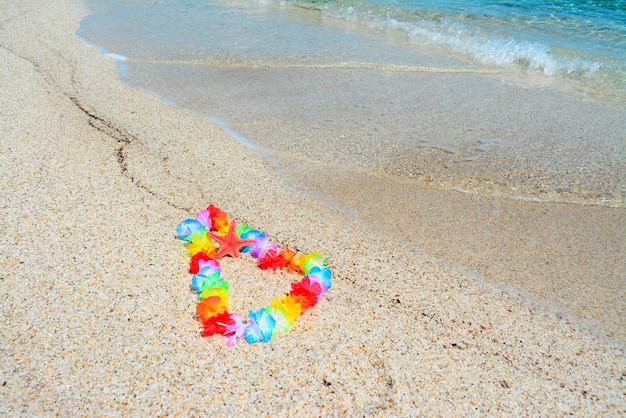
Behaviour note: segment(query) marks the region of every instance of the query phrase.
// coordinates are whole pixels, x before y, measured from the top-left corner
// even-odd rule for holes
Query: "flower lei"
[[[298,317],[316,304],[331,287],[331,271],[324,265],[326,261],[319,253],[299,254],[287,247],[279,252],[279,245],[271,243],[268,236],[246,225],[242,226],[237,225],[235,219],[228,223],[227,214],[211,204],[207,209],[199,212],[195,219],[187,219],[178,225],[177,232],[181,239],[188,242],[187,249],[191,256],[190,271],[193,275],[191,287],[199,293],[199,301],[196,309],[199,320],[203,327],[203,337],[219,334],[228,337],[228,346],[234,345],[238,339],[243,338],[249,343],[268,342],[270,338],[280,332],[287,332]],[[270,305],[257,311],[250,310],[248,319],[244,320],[241,314],[228,312],[229,290],[228,282],[222,279],[219,259],[227,255],[237,258],[240,253],[248,253],[257,260],[258,267],[267,270],[283,269],[302,274],[302,280],[292,284],[290,292],[272,300]]]

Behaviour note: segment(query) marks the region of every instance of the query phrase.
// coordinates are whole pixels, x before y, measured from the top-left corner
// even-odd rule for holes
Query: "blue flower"
[[[331,280],[332,275],[330,269],[326,268],[327,267],[322,268],[315,266],[309,271],[308,276],[312,279],[318,282],[324,286],[326,291],[332,287]]]
[[[176,230],[181,240],[191,241],[191,236],[196,232],[206,228],[200,222],[194,219],[187,219],[179,224]]]
[[[250,229],[240,234],[240,238],[243,239],[252,239],[256,240],[259,239],[264,238],[267,236],[258,230]],[[240,253],[246,253],[250,251],[252,247],[253,246],[246,246],[241,248]]]
[[[253,344],[261,341],[268,342],[271,338],[276,322],[276,321],[267,311],[265,307],[256,312],[249,311],[249,318],[245,332],[245,338],[248,343]]]
[[[207,289],[217,287],[222,287],[228,290],[228,283],[222,279],[220,274],[221,268],[214,265],[209,265],[202,268],[197,274],[193,276],[191,286],[195,291],[201,292]]]

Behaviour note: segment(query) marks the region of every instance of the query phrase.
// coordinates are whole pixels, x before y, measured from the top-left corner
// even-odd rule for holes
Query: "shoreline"
[[[114,62],[76,38],[75,31],[88,10],[83,2],[25,0],[1,6],[0,34],[2,129],[0,225],[2,232],[0,362],[0,412],[6,415],[163,415],[212,413],[218,415],[322,415],[326,416],[440,414],[624,414],[625,351],[515,297],[482,284],[428,256],[371,233],[337,211],[295,192],[269,170],[260,157],[222,132],[215,123],[167,104],[154,94],[129,87],[119,80]],[[176,224],[213,202],[234,218],[268,233],[276,242],[308,252],[318,251],[328,257],[334,274],[332,289],[318,306],[301,318],[289,333],[272,339],[271,344],[226,346],[222,338],[200,338],[184,247],[175,237]],[[254,277],[255,268],[242,261],[235,276]]]
[[[438,53],[426,47],[417,48],[398,35],[375,36],[358,25],[296,7],[251,6],[251,10],[266,11],[270,21],[313,21],[322,46],[332,42],[327,32],[342,28],[357,45],[364,39],[373,42],[362,62],[329,55],[319,63],[314,53],[311,62],[263,54],[251,60],[244,51],[222,60],[202,43],[194,46],[188,38],[179,38],[181,52],[173,52],[166,43],[133,36],[132,25],[123,18],[108,16],[113,26],[127,29],[129,39],[108,32],[94,19],[80,27],[84,38],[127,56],[121,76],[132,86],[140,86],[169,98],[188,109],[226,120],[232,127],[267,148],[309,159],[320,159],[326,163],[445,189],[466,190],[476,194],[518,199],[624,207],[625,150],[623,142],[623,106],[598,90],[581,80],[525,74],[519,69],[484,66],[452,53]],[[263,24],[249,19],[250,31],[264,33]],[[153,25],[166,18],[162,9],[156,8]],[[277,56],[284,45],[277,38]],[[335,42],[346,41],[340,35]]]
[[[129,60],[123,81],[169,98],[182,107],[210,116],[218,116],[247,138],[279,155],[319,162],[324,165],[427,185],[436,189],[459,189],[496,198],[526,197],[520,200],[571,203],[624,208],[624,169],[622,161],[626,154],[622,139],[624,111],[614,106],[605,106],[559,89],[561,82],[557,80],[517,79],[513,74],[445,73],[390,73],[383,69],[311,68],[240,68],[139,63]]]

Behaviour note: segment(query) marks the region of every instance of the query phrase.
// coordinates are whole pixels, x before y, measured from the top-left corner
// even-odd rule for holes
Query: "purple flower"
[[[211,230],[212,225],[212,221],[210,215],[210,211],[206,210],[201,210],[196,217],[196,220],[202,224],[207,230]]]
[[[254,239],[254,240],[266,237],[266,235],[261,232],[257,230],[251,229],[247,229],[242,233],[238,236],[242,239]],[[250,252],[252,246],[246,246],[241,248],[240,253],[245,253]]]
[[[256,258],[260,258],[264,256],[269,250],[276,250],[280,247],[276,244],[272,244],[270,241],[268,236],[264,236],[264,237],[256,239],[254,243],[251,248],[251,255]]]
[[[246,330],[247,324],[243,322],[243,317],[239,314],[231,314],[230,319],[236,322],[234,324],[226,325],[226,332],[222,334],[228,337],[227,346],[233,346],[239,338],[243,338]]]

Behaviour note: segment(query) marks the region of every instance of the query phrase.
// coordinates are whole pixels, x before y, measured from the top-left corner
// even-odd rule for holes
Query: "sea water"
[[[626,90],[626,1],[545,1],[441,0],[437,1],[407,0],[351,0],[256,2],[183,1],[177,0],[108,2],[91,0],[90,5],[100,13],[89,25],[89,31],[100,25],[98,34],[109,30],[107,38],[117,48],[123,48],[131,55],[151,52],[165,57],[188,59],[192,57],[221,59],[229,57],[256,59],[287,58],[309,60],[339,58],[330,54],[333,50],[341,57],[347,55],[343,44],[331,45],[310,27],[318,24],[315,17],[291,16],[284,14],[272,18],[266,15],[278,12],[270,4],[292,5],[319,10],[321,15],[332,16],[359,24],[372,30],[404,36],[411,44],[444,48],[472,58],[482,63],[503,66],[519,66],[529,71],[552,75],[593,78]],[[349,37],[340,41],[356,43],[349,51],[355,54],[362,42]],[[259,20],[280,26],[262,28]],[[363,58],[361,54],[345,58]]]
[[[624,98],[626,94],[626,1],[463,1],[379,0],[292,1],[206,0],[113,1],[89,0],[94,14],[83,21],[78,35],[120,58],[120,73],[128,83],[154,91],[176,103],[211,117],[277,158],[332,169],[484,195],[533,200],[617,206],[624,204]]]

